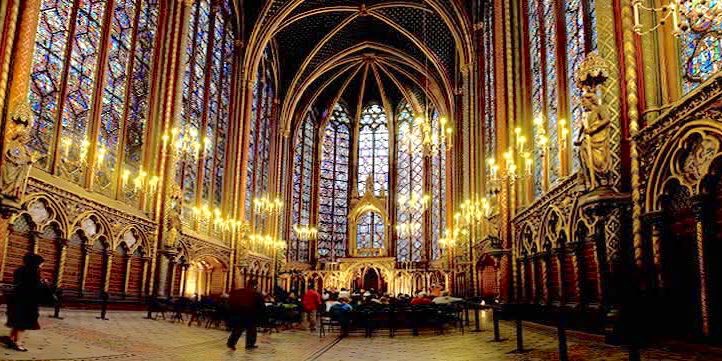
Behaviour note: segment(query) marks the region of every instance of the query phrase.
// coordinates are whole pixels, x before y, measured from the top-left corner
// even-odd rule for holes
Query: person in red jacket
[[[230,314],[229,325],[231,329],[231,333],[227,342],[227,346],[232,350],[236,350],[236,345],[244,330],[246,331],[246,342],[245,349],[251,349],[256,348],[256,329],[259,319],[265,316],[266,309],[263,297],[256,289],[258,284],[257,280],[251,280],[247,287],[231,291],[229,298]]]
[[[425,293],[423,292],[418,292],[416,296],[411,301],[411,305],[428,305],[432,304],[432,303],[431,299],[427,298]]]
[[[317,311],[322,303],[320,294],[315,290],[313,284],[309,284],[309,287],[305,294],[303,295],[302,300],[303,309],[305,317],[309,325],[310,331],[315,331],[316,327]]]

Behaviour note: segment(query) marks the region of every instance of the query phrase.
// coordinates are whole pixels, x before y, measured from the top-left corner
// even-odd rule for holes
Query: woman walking
[[[24,265],[14,272],[14,293],[8,301],[7,320],[7,326],[11,328],[11,331],[8,342],[8,346],[18,351],[27,351],[21,340],[22,333],[27,330],[38,330],[40,327],[38,323],[39,311],[39,305],[43,296],[44,285],[41,280],[40,269],[44,261],[42,257],[36,254],[26,254],[23,259]]]

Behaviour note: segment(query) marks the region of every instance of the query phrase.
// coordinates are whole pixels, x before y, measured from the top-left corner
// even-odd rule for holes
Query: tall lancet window
[[[323,135],[320,169],[319,202],[319,220],[318,253],[321,260],[333,260],[345,256],[348,224],[349,198],[349,166],[351,142],[351,133],[349,112],[344,104],[340,103],[335,105],[333,112],[325,127]]]
[[[397,224],[404,225],[405,231],[397,235],[396,252],[398,261],[404,262],[413,261],[421,261],[424,254],[424,211],[412,205],[413,201],[424,197],[424,182],[425,176],[424,157],[422,142],[421,126],[416,124],[413,111],[410,105],[404,101],[399,107],[397,119],[397,186],[396,196],[399,202],[397,209]]]
[[[446,226],[446,173],[447,165],[446,167],[447,156],[446,158],[447,144],[444,142],[440,142],[439,148],[431,154],[431,179],[430,183],[431,193],[430,217],[431,223],[431,251],[432,261],[441,258],[441,251],[439,243],[439,239],[443,237]],[[445,130],[441,124],[442,121],[438,111],[434,110],[432,114],[432,131],[439,139],[443,139],[442,134]]]
[[[249,123],[246,176],[245,217],[255,228],[259,229],[255,223],[262,220],[260,216],[254,214],[253,202],[254,198],[265,196],[268,191],[268,179],[270,163],[271,129],[274,107],[275,85],[271,48],[267,48],[264,53],[263,60],[257,71],[257,79],[253,87],[253,97],[251,105],[251,115]]]
[[[316,117],[314,112],[309,111],[305,118],[296,131],[293,162],[292,201],[290,205],[291,209],[291,214],[292,226],[307,226],[311,225],[311,199],[313,192],[313,178],[315,139],[315,129]],[[292,231],[289,246],[289,258],[293,261],[306,262],[310,260],[309,255],[309,243],[307,239],[301,239]]]
[[[208,0],[199,0],[192,5],[188,33],[185,70],[183,81],[183,103],[179,138],[200,143],[200,151],[195,154],[181,153],[180,166],[177,170],[177,178],[183,187],[185,207],[215,213],[222,212],[221,198],[225,173],[227,135],[230,113],[233,48],[234,36],[229,18],[230,14],[228,7],[213,7]]]
[[[89,168],[79,164],[83,161],[94,165],[91,177],[94,190],[129,203],[137,203],[137,196],[126,197],[122,190],[119,175],[127,171],[137,175],[143,159],[154,54],[161,2],[157,0],[128,0],[115,2],[97,1],[41,0],[39,6],[40,10],[31,71],[31,84],[28,99],[35,117],[35,123],[31,133],[30,146],[42,155],[36,166],[83,185]]]
[[[377,195],[382,192],[388,192],[389,176],[389,133],[387,117],[382,106],[377,103],[372,103],[365,108],[361,115],[359,127],[358,153],[358,189],[359,195],[363,195],[366,188],[366,181],[370,177],[374,183],[374,191]]]
[[[528,0],[527,23],[529,30],[529,51],[531,82],[531,101],[535,122],[532,137],[536,142],[540,139],[539,134],[543,134],[547,138],[546,148],[548,165],[545,173],[541,147],[534,147],[534,192],[537,197],[543,192],[544,177],[552,184],[567,171],[563,158],[569,159],[572,171],[578,168],[577,160],[572,154],[572,139],[580,134],[582,111],[580,104],[581,90],[576,87],[573,79],[574,73],[588,53],[596,49],[596,16],[594,0]],[[569,113],[562,111],[569,108]]]

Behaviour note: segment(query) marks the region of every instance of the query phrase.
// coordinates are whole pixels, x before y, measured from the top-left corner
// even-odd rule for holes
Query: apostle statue
[[[174,182],[172,182],[169,191],[169,204],[167,212],[166,235],[165,245],[173,247],[175,245],[180,235],[182,228],[181,216],[182,212],[182,192],[179,186]]]
[[[593,190],[609,184],[608,178],[611,168],[611,153],[609,145],[610,129],[610,118],[606,107],[600,101],[596,93],[588,89],[582,94],[581,103],[583,109],[582,126],[579,133],[579,137],[575,140],[574,144],[580,148],[578,154],[585,186],[586,190]]]
[[[31,167],[40,157],[37,152],[32,152],[28,145],[30,141],[30,136],[34,121],[32,112],[27,104],[22,104],[17,106],[15,111],[11,117],[6,131],[5,138],[6,142],[0,172],[0,204],[2,208],[17,209],[21,208],[22,198],[25,192],[25,188]]]
[[[612,168],[612,156],[610,146],[611,120],[607,107],[603,103],[599,95],[599,89],[609,78],[613,67],[596,53],[592,52],[588,54],[575,72],[574,77],[575,82],[582,91],[580,102],[583,110],[582,123],[578,138],[574,140],[574,145],[579,147],[578,152],[582,176],[586,190],[591,191],[610,184],[609,178]]]

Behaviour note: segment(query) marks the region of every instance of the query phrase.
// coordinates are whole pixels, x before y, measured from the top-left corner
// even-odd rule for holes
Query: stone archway
[[[199,257],[189,263],[186,273],[184,289],[184,296],[196,297],[194,296],[205,297],[210,296],[215,297],[224,294],[226,289],[226,283],[227,269],[225,265],[215,257],[210,255]]]

